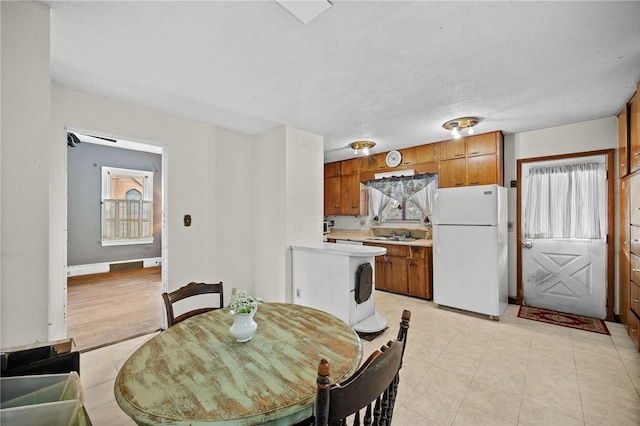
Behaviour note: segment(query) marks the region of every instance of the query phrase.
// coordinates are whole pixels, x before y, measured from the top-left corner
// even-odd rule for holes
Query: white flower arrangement
[[[248,314],[257,308],[262,301],[260,298],[255,298],[251,296],[248,296],[246,291],[239,292],[233,293],[229,299],[229,306],[231,309],[231,314]]]

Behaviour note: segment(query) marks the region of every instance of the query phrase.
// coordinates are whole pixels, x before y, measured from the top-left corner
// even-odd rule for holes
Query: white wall
[[[1,265],[0,281],[1,297],[1,347],[10,347],[30,342],[47,341],[49,334],[49,243],[49,122],[49,9],[35,2],[4,2],[0,3],[1,11],[1,82],[2,90],[1,113],[2,118],[1,139],[2,148],[1,171]]]
[[[285,244],[287,248],[285,258],[286,283],[284,300],[292,302],[291,252],[290,245],[307,242],[319,242],[323,240],[322,224],[323,220],[324,198],[324,167],[323,160],[324,142],[323,138],[287,125],[286,130],[286,169],[285,182],[287,196],[285,202]]]
[[[65,313],[66,293],[66,128],[111,135],[135,141],[161,145],[164,149],[165,220],[166,224],[164,278],[172,290],[190,281],[224,281],[228,296],[231,288],[245,289],[268,300],[283,301],[290,299],[289,243],[321,240],[323,166],[322,161],[323,138],[296,129],[283,127],[259,136],[244,135],[203,123],[91,94],[49,84],[49,9],[34,2],[2,2],[2,169],[1,173],[2,195],[1,211],[2,253],[1,291],[2,347],[6,347],[62,338],[66,335]],[[183,227],[184,214],[192,215],[192,227]]]
[[[322,240],[323,180],[323,138],[285,125],[259,136],[254,158],[254,169],[256,174],[255,207],[255,279],[257,295],[267,301],[291,302],[290,244]]]
[[[90,94],[52,86],[52,147],[63,152],[52,160],[52,170],[63,180],[65,175],[64,152],[66,144],[65,126],[110,134],[132,140],[165,145],[166,226],[167,230],[166,246],[167,260],[162,266],[170,289],[175,289],[191,281],[224,282],[229,294],[231,287],[253,286],[253,196],[254,178],[251,159],[255,138],[205,124]],[[65,189],[51,187],[53,208],[62,210],[67,202]],[[182,226],[184,214],[191,214],[193,224],[189,227]],[[55,243],[60,251],[64,245],[62,232]],[[61,278],[55,292],[60,292],[64,285]],[[51,227],[64,228],[64,221]]]
[[[505,186],[509,187],[510,180],[516,180],[517,172],[517,160],[522,159],[617,148],[617,120],[615,116],[606,118],[588,121],[512,135],[505,135],[505,161],[504,166]],[[509,188],[509,222],[513,224],[513,231],[509,233],[509,296],[516,298],[517,292],[516,259],[517,254],[516,241],[517,219],[516,200],[517,194],[515,188]],[[609,178],[614,179],[613,172]]]

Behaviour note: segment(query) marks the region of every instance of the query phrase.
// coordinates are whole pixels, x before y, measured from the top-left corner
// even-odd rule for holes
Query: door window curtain
[[[529,171],[528,193],[525,195],[524,216],[524,238],[545,239],[555,238],[576,239],[600,239],[602,234],[601,229],[601,220],[599,212],[599,199],[601,195],[599,191],[598,179],[599,167],[598,163],[585,163],[581,164],[533,167]]]

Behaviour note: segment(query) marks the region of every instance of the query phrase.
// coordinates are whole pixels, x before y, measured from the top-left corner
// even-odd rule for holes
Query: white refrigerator
[[[503,314],[508,304],[507,223],[507,189],[497,185],[478,186],[437,189],[434,198],[433,227],[433,300],[436,304],[487,315],[496,318]]]

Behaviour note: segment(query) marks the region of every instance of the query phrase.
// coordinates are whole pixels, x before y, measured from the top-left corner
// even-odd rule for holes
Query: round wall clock
[[[387,153],[386,158],[386,162],[387,166],[392,167],[397,167],[401,162],[402,156],[400,152],[396,150],[394,150]]]

